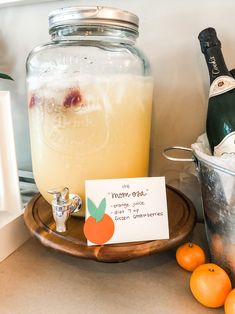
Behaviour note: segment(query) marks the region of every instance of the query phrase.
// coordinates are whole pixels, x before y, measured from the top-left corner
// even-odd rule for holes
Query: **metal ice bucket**
[[[194,161],[201,189],[203,210],[206,232],[212,261],[225,269],[230,276],[231,280],[235,283],[235,172],[231,171],[207,161],[198,156],[196,152],[193,149],[177,146],[165,148],[163,154],[167,159],[175,161]],[[171,150],[184,150],[192,152],[192,158],[177,158],[171,157],[166,153]]]

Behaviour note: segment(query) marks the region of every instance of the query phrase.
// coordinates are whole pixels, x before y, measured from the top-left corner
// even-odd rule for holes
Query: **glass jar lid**
[[[63,26],[74,25],[102,25],[122,27],[138,33],[139,18],[134,14],[130,12],[114,8],[98,6],[76,6],[72,7],[67,7],[59,9],[52,11],[49,15],[49,33],[53,32],[55,28]]]

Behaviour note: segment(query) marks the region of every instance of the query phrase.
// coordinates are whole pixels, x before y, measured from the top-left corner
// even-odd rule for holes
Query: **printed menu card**
[[[167,206],[165,179],[164,177],[145,177],[141,178],[112,179],[96,180],[87,180],[85,184],[86,190],[86,217],[84,227],[84,233],[87,239],[87,245],[98,245],[142,241],[158,240],[163,239],[169,239],[169,230]]]

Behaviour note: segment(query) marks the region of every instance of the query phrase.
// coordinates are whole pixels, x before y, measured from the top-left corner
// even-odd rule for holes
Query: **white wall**
[[[131,0],[127,1],[123,0],[95,1],[90,0],[78,1],[57,1],[40,4],[10,7],[0,9],[0,70],[6,71],[15,78],[15,83],[0,81],[1,89],[10,88],[12,96],[19,168],[28,169],[30,162],[30,154],[28,134],[26,97],[25,92],[25,63],[27,55],[32,48],[49,40],[47,15],[50,11],[56,8],[72,5],[87,5],[91,4],[112,6],[132,11],[140,17],[140,37],[137,43],[149,58],[152,66],[155,83],[155,89],[151,152],[151,175],[166,175],[168,182],[172,182],[179,177],[180,170],[187,169],[187,164],[166,161],[161,155],[162,149],[170,145],[183,145],[189,147],[204,130],[207,105],[208,83],[208,76],[205,63],[201,53],[197,36],[200,31],[209,26],[215,27],[223,45],[223,51],[229,68],[235,67],[235,21],[234,17],[235,5],[234,0],[200,0],[196,1],[188,0]]]

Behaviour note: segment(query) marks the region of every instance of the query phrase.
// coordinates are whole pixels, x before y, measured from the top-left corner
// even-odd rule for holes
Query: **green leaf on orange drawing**
[[[99,222],[103,217],[105,213],[106,205],[106,200],[104,197],[97,208],[93,201],[89,198],[87,198],[87,204],[89,213],[94,219],[95,217],[96,222]]]
[[[102,215],[100,219],[100,221],[105,213],[106,205],[106,200],[107,199],[103,198],[99,205],[98,210],[101,215],[102,212]]]

